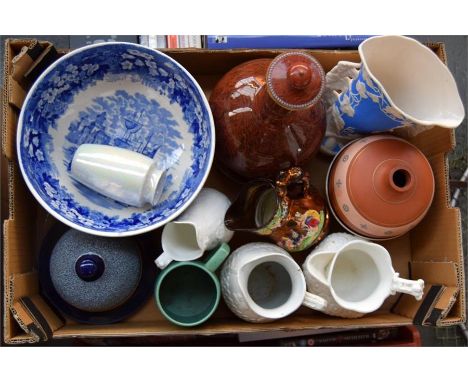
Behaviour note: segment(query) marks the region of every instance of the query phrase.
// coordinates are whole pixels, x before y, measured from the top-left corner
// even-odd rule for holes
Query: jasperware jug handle
[[[311,309],[324,312],[327,306],[327,301],[323,298],[317,295],[307,292],[306,291],[304,298],[302,305],[303,305]]]
[[[323,98],[328,109],[337,99],[340,93],[344,92],[348,89],[350,84],[353,79],[357,78],[361,64],[347,61],[339,61],[336,66],[329,71],[326,75],[326,83]]]

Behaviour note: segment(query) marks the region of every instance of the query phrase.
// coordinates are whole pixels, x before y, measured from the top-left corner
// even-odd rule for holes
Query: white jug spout
[[[161,241],[163,252],[156,260],[155,263],[160,269],[164,269],[172,260],[181,261],[190,261],[195,260],[202,256],[204,250],[199,246],[196,234],[196,226],[190,222],[173,221],[166,224],[162,232]]]
[[[328,278],[329,269],[331,261],[335,257],[335,253],[331,252],[321,252],[317,253],[312,253],[306,260],[304,264],[310,276],[314,278],[323,284],[329,285]]]
[[[411,280],[400,278],[398,273],[395,273],[392,283],[391,294],[399,293],[403,293],[413,295],[417,300],[421,300],[424,292],[424,281],[421,279],[415,280]]]

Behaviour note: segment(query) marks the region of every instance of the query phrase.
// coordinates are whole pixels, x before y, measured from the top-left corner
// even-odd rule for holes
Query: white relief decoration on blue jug
[[[341,135],[346,136],[358,133],[367,133],[380,132],[398,128],[415,126],[413,122],[409,121],[397,110],[390,104],[387,98],[376,84],[362,67],[357,78],[351,81],[348,90],[344,92],[340,95],[335,103],[332,111],[334,124],[338,127]],[[374,129],[365,128],[362,126],[374,126]]]
[[[29,100],[24,114],[23,139],[20,146],[20,153],[24,169],[34,188],[52,209],[72,222],[93,229],[104,231],[126,231],[130,228],[135,230],[160,221],[172,214],[190,198],[204,176],[212,141],[208,111],[201,106],[204,102],[199,91],[187,77],[186,73],[179,69],[164,57],[140,51],[126,44],[109,45],[105,54],[91,50],[85,50],[70,57],[66,63],[60,63],[44,77]],[[70,124],[66,139],[70,145],[66,149],[64,163],[54,163],[51,155],[55,149],[52,143],[51,129],[57,129],[57,121],[72,103],[76,94],[94,86],[99,80],[116,81],[124,78],[133,82],[142,83],[167,98],[170,104],[180,103],[184,120],[193,139],[191,147],[191,166],[184,172],[180,189],[174,191],[155,208],[133,214],[129,217],[110,216],[77,203],[68,189],[59,183],[57,166],[62,165],[67,167],[77,146],[82,143],[99,143],[125,147],[152,157],[159,150],[163,153],[179,152],[181,144],[177,123],[169,111],[138,93],[130,95],[123,90],[118,90],[111,96],[99,97]],[[105,207],[106,203],[118,203],[100,196],[98,205]],[[99,124],[104,130],[92,129]],[[172,179],[169,175],[166,182],[171,183]],[[179,71],[171,74],[169,69]]]

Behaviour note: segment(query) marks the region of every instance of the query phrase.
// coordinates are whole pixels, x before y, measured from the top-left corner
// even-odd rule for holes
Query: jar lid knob
[[[99,255],[92,253],[86,253],[78,258],[75,264],[75,271],[79,278],[85,281],[94,281],[100,278],[104,272],[105,267],[103,259]]]
[[[289,52],[278,55],[269,66],[266,77],[268,91],[273,100],[281,106],[287,109],[294,110],[301,110],[306,109],[314,105],[321,97],[324,89],[325,81],[325,73],[322,67],[315,58],[309,54],[302,52]]]

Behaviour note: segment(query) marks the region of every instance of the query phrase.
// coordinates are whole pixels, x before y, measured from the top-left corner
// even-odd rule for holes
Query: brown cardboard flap
[[[152,335],[188,335],[192,334],[203,335],[211,335],[227,333],[241,333],[269,331],[290,331],[310,329],[341,328],[347,328],[384,327],[406,325],[411,324],[411,319],[390,313],[374,313],[363,318],[353,319],[340,318],[322,315],[296,315],[272,322],[259,324],[247,324],[237,317],[233,318],[210,320],[198,327],[186,328],[174,325],[165,320],[153,322],[123,322],[111,325],[90,325],[68,324],[54,332],[54,338],[87,337],[121,337],[130,336],[134,337]]]
[[[16,144],[15,146],[16,138],[16,129],[18,118],[17,112],[12,109],[7,107],[4,111],[2,134],[3,142],[2,140],[3,152],[8,159],[13,160],[16,158]],[[5,99],[9,99],[8,95]],[[6,101],[5,104],[9,104]],[[10,84],[5,84],[8,86]]]
[[[32,296],[20,298],[21,303],[25,308],[34,321],[35,327],[39,329],[41,340],[46,341],[52,338],[53,332],[64,325],[65,321],[55,313],[40,295],[37,294]]]
[[[443,152],[446,153],[450,151],[454,148],[456,144],[455,137],[455,130],[439,127],[434,127],[417,135],[417,136],[411,138],[407,138],[410,142],[417,146],[425,155],[429,157],[435,154]]]
[[[10,104],[15,106],[16,108],[21,109],[23,103],[26,96],[26,92],[11,76],[8,80],[9,89],[8,92],[8,101]]]
[[[423,298],[419,301],[415,302],[413,297],[408,295],[402,295],[398,303],[393,310],[394,312],[414,319],[416,324],[425,324],[440,325],[452,308],[456,301],[460,290],[458,283],[459,283],[458,267],[456,263],[452,262],[411,262],[411,279],[417,279],[421,278],[425,281],[425,285]]]
[[[12,111],[9,105],[9,80],[10,64],[12,53],[12,49],[10,45],[10,41],[8,39],[5,41],[4,54],[4,69],[3,78],[4,80],[2,98],[2,127],[1,125],[2,133],[2,152],[6,157],[11,159],[12,148],[13,144],[11,132],[10,128],[12,125],[12,117],[11,115]]]
[[[434,285],[439,284],[449,287],[458,287],[458,267],[456,262],[437,262],[433,261],[427,262],[423,262],[413,261],[411,264],[411,275],[412,279],[418,279],[420,278],[424,280],[426,284]]]
[[[26,273],[15,274],[10,277],[10,285],[11,301],[19,300],[22,297],[37,294],[39,286],[38,281],[37,273],[34,271]]]
[[[424,219],[411,231],[411,236],[412,258],[416,261],[449,261],[463,264],[463,252],[461,244],[461,220],[459,208],[448,208],[448,186],[446,177],[444,155],[440,154],[430,160],[434,172],[435,180],[435,194],[433,203]],[[429,236],[427,232],[431,233]]]
[[[18,301],[11,306],[10,305],[10,310],[14,318],[23,331],[27,342],[31,343],[35,343],[40,341],[42,336],[42,332],[36,327],[36,325],[31,317],[23,306],[20,301]],[[5,343],[16,343],[9,335],[5,335]]]
[[[429,323],[439,326],[444,325],[444,320],[448,314],[451,310],[457,300],[459,293],[459,288],[455,287],[447,287],[443,291],[435,305],[434,310],[437,314],[437,316],[433,315],[434,316],[429,319],[433,320]]]
[[[30,234],[32,230],[31,222],[20,223],[19,219],[12,219],[4,222],[4,232],[5,236],[4,245],[4,255],[5,253],[4,270],[6,271],[5,275],[12,275],[25,273],[31,271],[33,264],[33,245]],[[32,290],[31,293],[37,293]]]
[[[162,49],[161,51],[173,58],[185,67],[189,67],[192,74],[217,74],[222,75],[234,67],[246,61],[261,58],[272,58],[286,51],[290,51],[295,49],[272,49],[273,50],[260,49],[246,49],[224,50],[219,50],[173,49]],[[299,51],[306,51],[313,55],[321,64],[326,72],[332,69],[336,64],[340,60],[356,62],[360,62],[360,58],[358,52],[354,50],[347,51],[343,50],[296,49]],[[209,56],[210,65],[206,65],[200,58],[200,54]]]
[[[48,305],[38,293],[38,281],[36,272],[28,272],[30,273],[16,274],[10,278],[10,283],[9,292],[10,310],[20,326],[26,333],[31,335],[37,341],[41,340],[45,341],[52,338],[52,332],[64,325],[64,321],[54,313]]]
[[[10,276],[8,287],[6,300],[8,305],[6,308],[10,310],[17,323],[29,338],[29,342],[38,342],[41,338],[40,332],[42,332],[36,324],[34,319],[20,301],[21,297],[26,296],[31,293],[37,293],[38,287],[38,282],[37,275],[34,271],[29,273],[17,274]],[[5,332],[6,341],[11,338],[11,333]],[[5,315],[7,313],[5,308]]]
[[[45,69],[53,63],[59,57],[58,53],[52,43],[47,43],[44,47],[43,45],[44,50],[42,52],[34,61],[31,66],[24,75],[24,81],[28,89]]]
[[[406,294],[402,294],[398,302],[392,310],[395,313],[406,317],[413,320],[418,317],[416,316],[418,315],[423,317],[419,319],[422,323],[426,317],[433,308],[435,300],[443,287],[441,286],[436,290],[432,289],[433,285],[425,283],[423,298],[418,301],[412,296]]]

